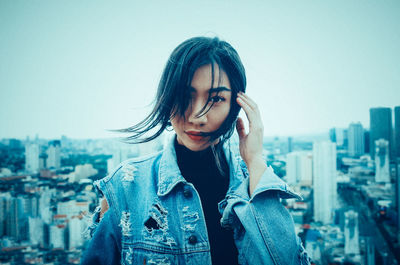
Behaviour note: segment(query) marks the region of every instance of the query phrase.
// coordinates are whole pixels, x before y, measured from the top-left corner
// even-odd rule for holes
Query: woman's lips
[[[205,137],[201,136],[201,133],[199,132],[186,132],[186,133],[190,139],[194,140],[195,141],[200,141],[204,140]]]
[[[188,134],[188,137],[195,141],[200,141],[204,139],[204,137],[203,136],[195,135]]]

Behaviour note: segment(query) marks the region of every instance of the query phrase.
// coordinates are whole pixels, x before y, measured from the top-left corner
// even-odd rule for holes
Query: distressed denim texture
[[[174,140],[172,136],[163,151],[149,156],[125,161],[110,175],[93,183],[107,199],[109,209],[97,226],[93,225],[94,233],[82,260],[82,264],[199,264],[205,265],[211,264],[210,248],[205,221],[199,196],[193,185],[184,179],[178,167],[174,145]],[[251,197],[248,192],[249,180],[247,168],[240,156],[238,147],[227,141],[223,147],[230,171],[230,184],[225,198],[217,206],[221,215],[221,225],[225,228],[233,230],[235,243],[239,253],[238,259],[240,264],[273,264],[277,265],[294,264],[310,264],[310,260],[294,230],[294,224],[291,216],[279,199],[302,198],[291,190],[285,182],[275,175],[271,167],[267,168]]]

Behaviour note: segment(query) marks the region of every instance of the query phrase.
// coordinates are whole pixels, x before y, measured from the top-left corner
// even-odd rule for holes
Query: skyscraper
[[[371,159],[375,159],[375,153],[376,149],[375,145],[375,141],[381,139],[386,139],[389,143],[389,159],[391,159],[392,155],[391,153],[393,149],[392,144],[393,146],[392,139],[392,117],[390,108],[379,107],[377,108],[371,108],[370,111],[370,153]]]
[[[336,171],[336,144],[328,141],[321,142],[314,142],[313,147],[313,169],[314,173],[313,177],[314,203],[314,220],[319,221],[325,224],[328,224],[332,222],[333,213],[335,208],[337,192]]]
[[[400,158],[400,106],[396,106],[394,109],[394,138],[395,154],[397,158]]]
[[[398,159],[397,161],[396,168],[396,172],[395,191],[395,206],[397,213],[397,218],[396,223],[398,231],[400,231],[400,162]],[[400,233],[398,233],[398,239],[400,239]]]
[[[43,220],[39,217],[30,217],[28,218],[29,236],[29,240],[31,244],[36,245],[44,246],[44,224]]]
[[[14,240],[19,241],[28,239],[28,218],[25,212],[24,205],[24,199],[20,197],[11,197],[7,198],[6,205],[7,213],[5,222],[6,226],[6,235],[13,238]]]
[[[337,149],[347,149],[348,147],[348,130],[343,128],[331,128],[329,132],[329,137],[331,142],[335,142],[337,147]]]
[[[293,137],[288,137],[288,148],[287,152],[289,153],[293,151]]]
[[[287,170],[287,182],[291,184],[299,184],[311,186],[312,182],[312,155],[310,152],[302,151],[298,151],[287,154],[287,162],[286,166]]]
[[[32,173],[37,173],[39,170],[39,145],[36,143],[27,143],[25,147],[25,168],[27,172]]]
[[[364,133],[364,153],[370,153],[370,132],[367,130],[365,130]]]
[[[83,245],[84,240],[83,236],[83,232],[85,228],[85,223],[82,219],[81,221],[78,216],[73,216],[70,220],[69,218],[68,227],[68,234],[69,244],[68,248],[71,250],[79,247]]]
[[[50,232],[49,235],[49,241],[50,249],[65,249],[65,245],[66,237],[65,239],[66,230],[66,226],[63,222],[62,224],[51,224],[49,227]]]
[[[344,146],[345,140],[345,130],[341,128],[336,128],[335,131],[336,136],[336,140],[337,146]]]
[[[348,149],[348,131],[347,129],[343,129],[343,146],[342,144],[343,149]]]
[[[359,232],[358,223],[358,213],[352,210],[348,210],[350,211],[345,212],[345,225],[344,229],[345,241],[345,254],[348,255],[354,254],[358,254],[360,253],[359,244],[359,237],[358,230]]]
[[[5,235],[7,235],[6,226],[7,217],[9,213],[11,203],[11,196],[9,192],[1,193],[0,194],[0,238],[4,236]]]
[[[47,156],[48,154],[47,163],[47,168],[60,169],[60,157],[61,145],[59,140],[49,141],[49,146],[47,150]]]
[[[378,182],[383,182],[390,183],[389,159],[389,148],[388,150],[389,142],[384,139],[380,139],[375,141],[376,150],[375,151],[375,163],[376,167],[375,176],[375,181]]]
[[[335,128],[331,128],[329,131],[329,135],[331,142],[335,142],[336,144],[336,130]]]
[[[348,134],[348,147],[349,155],[353,157],[358,157],[364,154],[364,131],[362,126],[359,122],[357,123],[352,123],[349,125]]]

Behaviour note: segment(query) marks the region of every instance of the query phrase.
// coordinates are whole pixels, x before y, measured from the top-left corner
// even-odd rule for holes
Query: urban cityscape
[[[293,200],[281,200],[295,221],[296,230],[314,264],[358,264],[362,265],[385,264],[400,264],[400,106],[393,108],[378,107],[369,109],[370,123],[350,122],[347,128],[328,128],[325,135],[318,137],[266,137],[263,144],[265,163],[273,168],[275,173],[284,180],[303,197],[303,201]],[[122,161],[161,150],[163,145],[163,136],[146,144],[132,145],[123,143],[117,139],[95,139],[78,140],[63,136],[59,139],[43,139],[38,136],[32,139],[15,139],[9,138],[0,140],[0,264],[78,264],[90,238],[88,231],[92,214],[99,203],[100,196],[92,185],[95,180],[105,177]]]

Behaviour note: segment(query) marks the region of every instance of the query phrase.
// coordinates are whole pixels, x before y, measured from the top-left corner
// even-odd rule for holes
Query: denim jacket
[[[199,196],[194,186],[183,178],[177,164],[173,136],[161,152],[148,156],[125,161],[110,175],[94,183],[107,200],[109,209],[99,223],[95,222],[92,226],[94,233],[82,260],[82,264],[203,264],[211,264],[210,248],[205,220]],[[271,167],[266,169],[251,197],[249,195],[249,180],[247,168],[240,156],[238,149],[230,140],[222,145],[229,166],[230,182],[226,196],[218,205],[222,227],[233,230],[234,240],[239,254],[238,258],[239,264],[311,264],[299,238],[295,234],[293,219],[286,208],[280,203],[280,198],[302,198],[291,190],[285,182],[275,175]]]

